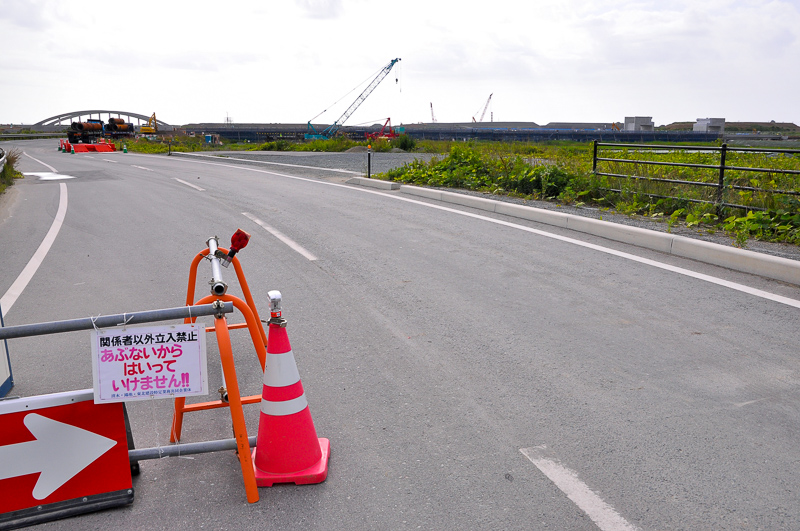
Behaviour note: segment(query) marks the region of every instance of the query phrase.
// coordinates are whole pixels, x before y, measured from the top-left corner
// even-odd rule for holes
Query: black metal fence
[[[740,197],[749,194],[760,194],[763,203],[774,204],[775,196],[800,196],[794,179],[783,183],[791,188],[777,186],[774,179],[769,180],[772,187],[747,186],[761,181],[744,178],[742,172],[767,174],[770,178],[774,175],[800,175],[800,170],[733,165],[727,163],[728,156],[732,153],[793,156],[800,154],[800,150],[739,147],[730,147],[723,143],[721,146],[689,146],[607,143],[595,141],[593,145],[592,172],[597,175],[635,182],[668,185],[674,194],[680,193],[682,185],[713,191],[713,198],[694,197],[690,197],[686,194],[672,195],[651,193],[641,189],[606,188],[602,190],[619,193],[628,192],[651,197],[714,205],[720,216],[724,207],[747,210],[769,210],[769,208],[755,204],[743,205],[726,200],[733,192],[742,193]],[[693,176],[696,180],[657,177],[630,173],[613,173],[606,171],[598,171],[598,163],[606,163],[626,167],[631,167],[636,171],[650,167],[688,168],[698,170],[705,170],[705,176]],[[717,163],[672,162],[634,158],[600,157],[603,150],[619,153],[651,153],[655,159],[655,153],[696,152],[713,153],[717,155]],[[708,178],[709,170],[717,177],[713,180]]]

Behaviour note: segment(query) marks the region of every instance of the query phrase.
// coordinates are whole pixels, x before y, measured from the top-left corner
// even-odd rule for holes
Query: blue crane
[[[334,136],[344,123],[356,110],[378,85],[389,73],[396,63],[400,61],[400,58],[395,58],[382,68],[378,74],[362,92],[339,119],[338,119],[319,134],[309,120],[308,125],[308,133],[305,134],[305,139],[328,139]]]

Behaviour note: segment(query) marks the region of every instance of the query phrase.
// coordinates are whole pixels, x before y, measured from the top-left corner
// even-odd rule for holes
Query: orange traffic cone
[[[317,437],[285,327],[286,323],[281,316],[281,294],[277,291],[270,291],[268,295],[270,299],[271,317],[269,324],[266,364],[257,442],[252,454],[257,486],[269,487],[276,483],[314,484],[324,481],[327,477],[330,448],[329,439]]]

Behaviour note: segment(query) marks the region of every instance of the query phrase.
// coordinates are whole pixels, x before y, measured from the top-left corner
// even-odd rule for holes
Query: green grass
[[[453,142],[441,143],[420,142],[420,150],[437,153],[445,146],[450,150],[428,162],[417,161],[375,177],[426,186],[449,187],[578,205],[589,203],[624,214],[645,216],[666,222],[669,229],[681,222],[689,227],[711,231],[724,230],[734,238],[734,245],[745,246],[748,238],[800,244],[800,201],[789,195],[773,193],[772,190],[799,190],[797,176],[772,173],[726,170],[726,183],[763,188],[769,192],[727,190],[723,198],[725,202],[767,210],[754,212],[743,209],[727,209],[723,220],[718,217],[715,205],[696,203],[690,199],[714,200],[716,187],[690,187],[685,185],[596,175],[591,170],[592,144],[569,142],[532,144],[520,143]],[[652,178],[717,183],[719,175],[718,169],[653,166],[644,164],[610,161],[598,163],[598,172],[637,175]],[[680,144],[675,144],[675,149],[656,153],[646,150],[623,149],[601,152],[600,157],[633,160],[648,160],[713,165],[719,163],[719,154],[680,150]],[[726,165],[755,168],[800,169],[800,156],[729,152]]]
[[[6,152],[6,162],[3,169],[0,173],[0,193],[3,193],[7,187],[13,185],[14,179],[23,178],[23,174],[16,170],[16,164],[18,163],[21,153],[18,149],[12,148]]]

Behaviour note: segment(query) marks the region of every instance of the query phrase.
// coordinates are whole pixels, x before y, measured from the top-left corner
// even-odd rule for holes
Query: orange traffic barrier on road
[[[223,313],[215,317],[214,326],[206,328],[206,332],[215,332],[217,340],[224,379],[227,387],[220,389],[221,399],[215,401],[187,404],[185,397],[175,397],[170,443],[180,441],[184,413],[226,407],[230,409],[234,435],[248,502],[255,503],[259,498],[242,405],[261,402],[261,395],[241,397],[235,368],[229,331],[247,327],[263,372],[265,366],[267,338],[240,263],[236,255],[231,258],[245,300],[226,294],[227,286],[219,277],[219,260],[228,255],[229,251],[218,246],[216,237],[207,240],[208,247],[196,255],[191,264],[187,290],[186,305],[207,304],[217,301],[232,302],[234,306],[245,317],[245,323],[229,325]],[[194,301],[198,265],[204,258],[212,262],[211,294]],[[196,318],[184,320],[187,323],[194,323]]]
[[[286,322],[282,316],[280,291],[269,291],[271,317],[269,324],[268,345],[257,442],[252,454],[257,485],[261,487],[270,487],[276,483],[313,484],[323,482],[327,478],[330,443],[327,438],[318,438],[286,330]]]
[[[112,152],[116,151],[114,144],[99,143],[97,144],[84,144],[81,143],[72,145],[73,153],[78,152],[78,153],[95,152]]]

